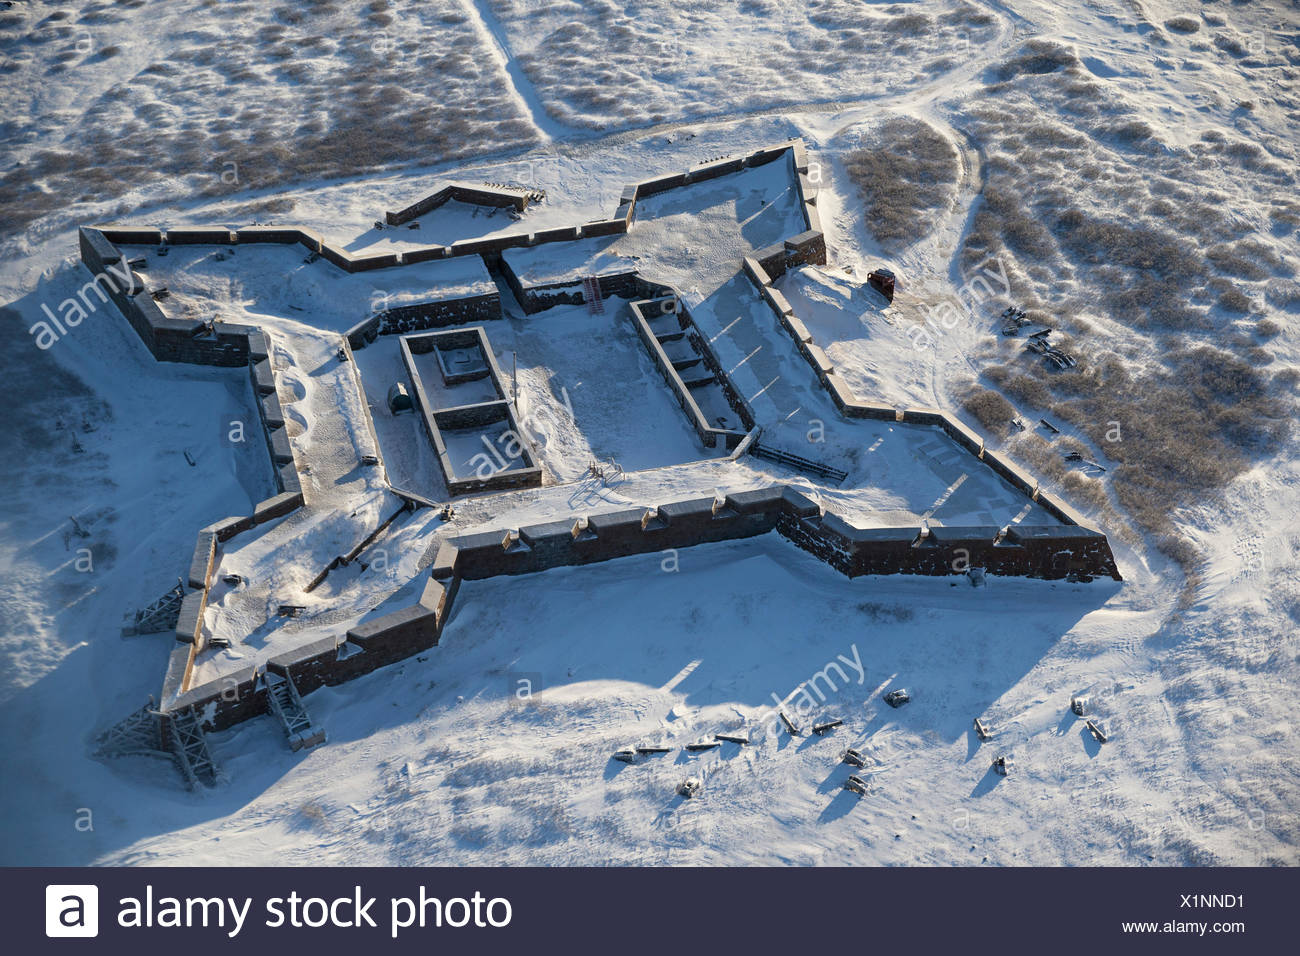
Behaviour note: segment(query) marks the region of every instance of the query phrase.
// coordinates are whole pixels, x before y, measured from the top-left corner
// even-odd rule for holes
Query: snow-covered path
[[[522,110],[529,116],[546,143],[572,136],[575,131],[556,120],[549,114],[543,101],[534,88],[533,84],[512,53],[506,33],[492,11],[488,0],[460,0],[483,38],[484,45],[491,50],[500,68],[508,78],[514,94]]]

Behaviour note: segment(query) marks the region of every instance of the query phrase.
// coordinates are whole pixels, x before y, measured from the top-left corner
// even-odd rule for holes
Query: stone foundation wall
[[[413,402],[438,460],[450,497],[481,491],[541,486],[542,470],[537,463],[537,455],[526,432],[519,425],[512,405],[508,400],[504,379],[484,329],[478,327],[405,336],[400,341],[401,355],[411,383]],[[414,361],[414,355],[431,351],[443,342],[452,347],[464,347],[469,341],[478,346],[499,400],[449,408],[434,408]],[[448,452],[443,435],[444,429],[485,427],[500,422],[517,438],[522,466],[496,471],[486,476],[469,476],[458,474]]]
[[[502,318],[500,295],[496,292],[481,295],[394,307],[379,314],[376,334],[399,335],[473,322],[489,321]],[[358,327],[348,333],[349,342],[353,342],[353,332],[357,331]]]
[[[681,331],[691,338],[693,347],[714,376],[731,406],[748,429],[752,429],[754,421],[752,412],[731,383],[679,296],[674,293],[670,296],[630,302],[629,307],[635,330],[667,385],[705,448],[735,448],[748,433],[719,428],[712,425],[704,414],[660,342],[649,321],[647,310],[674,315]],[[663,309],[661,304],[669,300],[674,306],[670,309]]]

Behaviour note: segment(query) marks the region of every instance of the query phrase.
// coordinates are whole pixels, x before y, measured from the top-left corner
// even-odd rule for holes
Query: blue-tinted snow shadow
[[[824,794],[843,789],[843,782],[856,770],[851,765],[840,763],[833,767],[831,771],[817,786],[817,793]]]
[[[977,782],[970,795],[977,798],[981,797],[991,792],[999,784],[1003,777],[990,765],[984,776]]]
[[[967,732],[968,751],[965,760],[967,762],[973,759],[981,748],[982,742],[972,726]]]
[[[818,816],[818,823],[827,823],[842,818],[854,810],[862,798],[857,794],[841,788]]]
[[[1085,751],[1090,758],[1096,758],[1101,751],[1102,745],[1094,736],[1084,723],[1079,730],[1080,739],[1082,739]]]

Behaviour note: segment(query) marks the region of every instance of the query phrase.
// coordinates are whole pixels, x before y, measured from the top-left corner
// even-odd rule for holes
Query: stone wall
[[[228,367],[239,367],[247,364],[252,353],[263,347],[264,333],[256,327],[232,323],[215,322],[209,324],[193,319],[168,318],[146,290],[144,280],[127,265],[127,257],[100,230],[84,227],[79,230],[80,249],[83,263],[131,325],[145,345],[157,360]]]
[[[735,387],[710,344],[708,339],[698,327],[682,303],[677,310],[692,347],[701,358],[702,362],[713,374],[716,383],[723,393],[729,405],[740,419],[744,428],[748,431],[755,428],[756,422],[749,404]],[[723,430],[726,434],[727,448],[735,448],[735,443],[732,438],[734,432]]]
[[[860,401],[834,367],[826,353],[816,345],[806,326],[794,315],[794,310],[782,293],[773,286],[774,278],[758,252],[744,260],[743,271],[771,309],[779,324],[792,339],[798,352],[807,362],[840,411],[848,418],[863,418],[937,427],[1018,490],[1066,525],[1086,528],[1086,521],[1066,503],[1041,491],[1038,481],[1018,467],[987,448],[984,439],[963,423],[941,410],[928,408],[901,408]],[[782,275],[793,261],[789,255],[793,240],[785,242],[777,263]]]
[[[507,529],[452,538],[441,546],[431,572],[436,580],[478,580],[496,576],[534,573],[557,567],[588,564],[632,555],[689,547],[703,543],[749,537],[775,530],[779,516],[788,510],[798,514],[819,514],[816,503],[783,485],[729,496],[724,499],[705,498],[626,510],[567,521],[558,521],[522,527],[513,535]]]
[[[566,281],[525,287],[506,257],[502,257],[495,267],[527,314],[534,314],[559,305],[582,305],[586,300],[582,281]],[[658,297],[672,292],[668,287],[648,280],[635,271],[595,276],[602,299],[613,297],[629,299]]]
[[[453,242],[450,246],[436,246],[396,253],[397,262],[372,262],[376,257],[354,258],[344,250],[327,247],[315,236],[315,245],[310,245],[312,237],[304,236],[304,244],[348,271],[408,264],[438,258],[477,254],[491,259],[507,249],[626,233],[634,220],[638,199],[769,163],[788,156],[807,230],[780,247],[784,256],[789,243],[792,261],[818,263],[826,262],[826,250],[816,208],[815,188],[810,179],[806,150],[799,139],[777,146],[765,148],[744,156],[723,158],[698,165],[682,172],[648,179],[625,187],[616,211],[610,219],[594,220],[580,225]],[[498,187],[452,184],[404,209],[385,213],[389,225],[401,225],[453,199],[484,204],[527,208],[526,193]],[[526,310],[532,312],[560,303],[577,304],[581,303],[581,283],[563,283],[538,287],[533,298],[515,279],[510,285]],[[625,295],[606,287],[602,276],[602,295]]]
[[[204,649],[203,622],[213,575],[219,563],[221,543],[238,534],[292,512],[304,504],[301,481],[278,399],[266,332],[252,326],[218,322],[208,325],[198,321],[168,318],[148,293],[140,276],[131,270],[115,242],[161,246],[165,234],[155,229],[80,229],[79,240],[83,263],[96,276],[156,360],[248,369],[261,431],[270,459],[278,493],[254,506],[253,515],[225,519],[199,532],[188,572],[189,592],[184,595],[175,632],[178,647],[170,657],[163,690],[164,703],[187,689],[195,656]],[[236,235],[225,229],[173,230],[165,239],[174,244],[209,242],[226,245],[236,241]]]
[[[577,566],[720,541],[744,539],[773,532],[851,578],[871,574],[959,575],[968,567],[983,567],[988,574],[1056,579],[1119,576],[1104,534],[1077,527],[968,527],[856,529],[793,488],[780,485],[713,498],[702,498],[553,522],[472,534],[443,541],[416,603],[354,626],[343,635],[325,638],[269,659],[264,670],[292,676],[301,693],[342,682],[419,653],[437,644],[462,581],[536,573],[558,567]],[[266,711],[265,690],[258,668],[248,668],[211,684],[194,688],[171,701],[166,710],[198,708],[211,728],[221,729]],[[187,666],[178,652],[171,671]]]
[[[856,529],[836,516],[829,514],[819,517],[782,517],[777,530],[788,540],[849,576],[902,574],[951,575],[972,567],[983,568],[988,574],[1053,579],[1071,576],[1120,578],[1105,535],[1088,529],[1065,526],[953,527]]]
[[[163,716],[191,709],[200,715],[207,730],[219,730],[268,712],[265,672],[291,677],[302,695],[324,686],[338,684],[410,657],[438,644],[459,581],[443,582],[428,577],[417,603],[358,624],[343,635],[324,638],[270,658],[264,666],[249,665],[208,683],[175,695],[167,693],[169,684],[179,688],[178,677],[192,666],[193,648],[179,649],[172,656],[164,692]]]
[[[165,230],[127,226],[105,226],[94,230],[109,244],[169,245],[275,243],[300,245],[348,273],[398,267],[434,259],[470,255],[494,256],[509,248],[625,233],[633,222],[638,198],[765,164],[789,156],[807,231],[790,241],[797,241],[797,261],[824,263],[826,252],[816,208],[815,187],[810,178],[806,151],[800,139],[739,157],[730,157],[704,163],[683,172],[649,179],[625,187],[614,217],[573,226],[462,241],[393,253],[353,255],[347,249],[328,245],[318,233],[301,227],[254,226],[233,230],[222,227],[177,227]],[[402,210],[385,213],[389,225],[400,225],[453,199],[471,203],[515,208],[521,211],[534,199],[532,192],[500,186],[454,183]]]
[[[782,274],[789,263],[825,262],[825,242],[815,221],[815,198],[807,193],[808,165],[803,143],[794,139],[786,144],[698,165],[686,171],[633,184],[624,189],[615,217],[574,226],[457,242],[401,252],[354,256],[345,249],[330,246],[314,231],[298,227],[254,226],[233,230],[222,227],[177,227],[167,230],[126,226],[86,227],[81,230],[82,259],[94,275],[101,275],[109,262],[124,262],[116,244],[171,245],[299,244],[344,271],[354,273],[464,255],[483,255],[493,261],[504,249],[626,232],[634,218],[637,198],[790,157],[809,230],[783,243],[777,248],[778,264],[764,251],[772,275]],[[130,287],[113,289],[114,300],[158,360],[239,367],[248,362],[248,349],[243,337],[256,329],[217,322],[210,328],[197,320],[168,319],[146,293],[143,281],[128,269]],[[369,317],[347,333],[351,348],[361,348],[377,334],[398,334],[501,317],[500,295],[494,293],[398,307],[380,313],[377,331]],[[525,192],[499,187],[454,183],[407,209],[387,215],[395,225],[454,198],[462,201],[524,209],[529,201]],[[581,283],[563,283],[524,290],[507,263],[503,275],[527,311],[534,312],[560,303],[579,304],[583,301]],[[665,293],[646,289],[647,282],[635,273],[598,277],[602,296],[647,297]]]
[[[383,314],[376,314],[360,322],[343,334],[350,348],[354,350],[361,349],[375,341],[379,334],[383,324]]]
[[[520,212],[524,211],[536,195],[534,191],[522,188],[516,189],[488,184],[451,183],[434,193],[398,211],[387,211],[384,218],[388,225],[401,225],[438,208],[447,202],[453,200],[471,204],[513,208]]]
[[[1055,579],[1071,576],[1120,578],[1105,535],[1088,529],[1065,526],[854,528],[838,516],[822,512],[816,502],[792,488],[780,485],[719,498],[703,498],[564,521],[468,535],[448,540],[440,548],[431,572],[437,580],[477,580],[496,576],[534,573],[556,567],[587,564],[627,556],[775,532],[848,576],[897,574],[958,575],[970,567],[984,567],[989,574]]]
[[[393,307],[366,321],[363,325],[378,319],[376,334],[404,334],[472,322],[489,321],[502,318],[500,295],[496,292],[486,294]],[[349,343],[353,342],[353,334],[360,326],[348,333]]]
[[[937,409],[901,409],[858,401],[772,282],[793,266],[827,261],[816,202],[816,186],[802,142],[796,140],[739,157],[726,157],[626,187],[613,218],[572,226],[362,257],[329,246],[312,230],[281,227],[151,229],[128,227],[82,228],[79,238],[83,259],[151,352],[161,360],[248,368],[280,493],[256,506],[252,515],[227,518],[198,533],[185,597],[162,691],[164,715],[193,708],[215,729],[266,712],[265,671],[291,675],[302,692],[348,680],[436,645],[461,580],[525,573],[774,532],[848,575],[908,573],[950,575],[967,566],[983,567],[991,574],[1049,578],[1119,576],[1106,536],[1087,528],[1067,506],[1040,493],[1036,481],[986,449],[980,436]],[[493,269],[503,249],[622,233],[631,226],[639,198],[779,160],[789,156],[804,213],[805,231],[747,257],[743,268],[844,415],[936,426],[1066,524],[1060,527],[855,529],[798,492],[783,486],[520,528],[470,535],[442,543],[418,602],[268,660],[264,668],[249,666],[201,687],[189,687],[195,655],[202,650],[202,618],[223,542],[302,506],[301,483],[283,425],[265,333],[254,327],[167,318],[126,263],[116,245],[296,243],[348,272],[395,267],[459,255],[483,255]],[[363,347],[380,334],[398,334],[501,317],[500,295],[492,294],[398,307],[365,319],[347,333],[345,351]],[[408,353],[404,352],[431,439],[452,476],[437,434],[440,424],[506,422],[518,433],[508,401],[445,409],[431,409]],[[720,439],[742,447],[747,435],[711,429],[634,301],[637,330],[707,446]],[[520,207],[518,191],[455,185],[387,217],[392,225],[404,222],[450,199]],[[503,259],[498,269],[528,311],[583,301],[581,282],[524,288]],[[677,294],[632,272],[598,278],[602,295],[649,301]],[[748,428],[753,416],[721,369],[702,335],[690,339]],[[503,474],[504,486],[541,477],[532,457],[529,468]],[[501,393],[501,375],[484,336],[484,347]],[[415,508],[432,502],[395,491]],[[683,309],[682,329],[695,327]]]

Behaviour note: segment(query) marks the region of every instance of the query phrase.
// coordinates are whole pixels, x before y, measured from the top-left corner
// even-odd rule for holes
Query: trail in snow
[[[489,48],[496,51],[496,57],[505,73],[524,112],[531,116],[534,124],[548,142],[574,135],[574,130],[552,118],[530,80],[511,52],[506,33],[491,11],[487,0],[463,0],[464,5],[474,20],[474,27]]]

